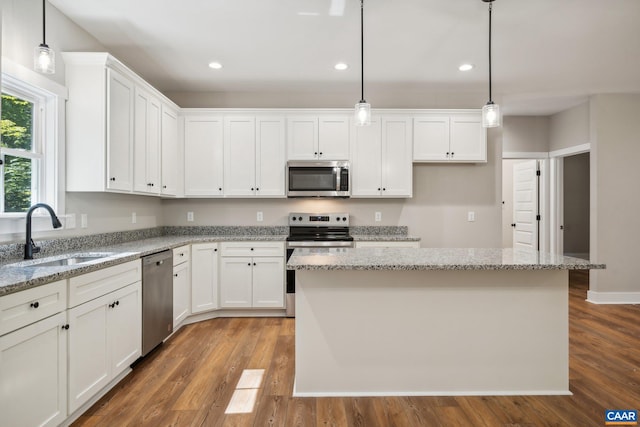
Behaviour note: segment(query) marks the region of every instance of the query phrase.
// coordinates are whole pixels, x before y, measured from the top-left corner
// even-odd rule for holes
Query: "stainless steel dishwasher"
[[[142,356],[146,355],[158,345],[172,332],[173,326],[173,279],[172,275],[173,267],[173,253],[170,249],[162,252],[142,257]]]

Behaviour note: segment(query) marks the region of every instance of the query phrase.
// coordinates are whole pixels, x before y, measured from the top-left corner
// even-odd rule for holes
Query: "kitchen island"
[[[472,395],[569,394],[568,339],[568,270],[602,268],[606,266],[579,259],[523,250],[501,249],[444,249],[361,248],[357,249],[296,249],[286,267],[296,270],[296,303],[295,396],[455,395]]]

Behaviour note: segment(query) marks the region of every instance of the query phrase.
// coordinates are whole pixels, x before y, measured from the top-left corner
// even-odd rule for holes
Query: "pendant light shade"
[[[355,106],[355,124],[358,126],[366,126],[371,124],[371,105],[365,101],[364,94],[364,51],[363,10],[363,0],[360,0],[361,8],[361,99]]]
[[[34,69],[39,72],[46,74],[55,74],[55,53],[46,43],[46,28],[45,5],[45,0],[42,1],[42,20],[43,42],[34,49]]]
[[[489,4],[489,100],[482,110],[482,126],[485,128],[498,127],[501,123],[501,118],[499,105],[494,103],[492,99],[492,22],[492,4],[494,0],[481,0],[484,2]]]

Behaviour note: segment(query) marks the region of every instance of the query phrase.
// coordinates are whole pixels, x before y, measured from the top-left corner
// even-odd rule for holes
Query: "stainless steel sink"
[[[105,255],[89,255],[87,256],[74,256],[72,257],[34,263],[32,266],[42,267],[53,266],[67,266],[79,264],[97,260],[101,258],[105,258]]]
[[[78,253],[74,254],[70,254],[65,256],[57,256],[34,260],[23,261],[12,265],[16,267],[25,268],[54,267],[59,267],[79,265],[86,264],[108,258],[113,257],[116,253]]]

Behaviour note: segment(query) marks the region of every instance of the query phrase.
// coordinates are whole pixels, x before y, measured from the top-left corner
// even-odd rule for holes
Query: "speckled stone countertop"
[[[350,226],[350,234],[354,239],[356,241],[420,241],[421,239],[417,237],[408,236],[408,226]]]
[[[481,248],[356,248],[310,249],[296,249],[286,265],[289,270],[566,270],[605,269],[605,264],[593,264],[586,260],[576,258],[524,250]]]
[[[100,253],[106,257],[77,265],[61,266],[34,267],[41,259],[22,261],[16,258],[3,261],[0,265],[0,296],[83,274],[132,260],[167,249],[172,249],[186,244],[210,242],[233,241],[284,241],[287,235],[268,234],[250,235],[245,234],[229,235],[224,235],[169,235],[161,236],[109,245],[104,245],[63,253],[49,257],[45,255],[40,257],[53,260],[67,257],[71,255],[78,256]]]

